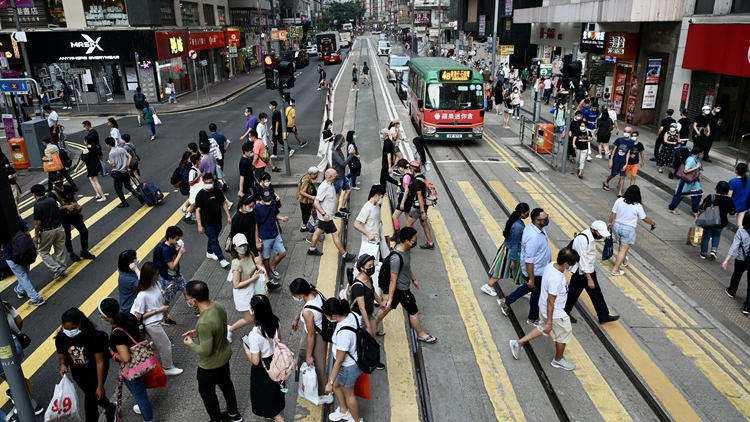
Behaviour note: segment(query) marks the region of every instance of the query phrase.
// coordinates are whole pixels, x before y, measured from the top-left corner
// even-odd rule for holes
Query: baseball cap
[[[702,107],[702,110],[709,110],[710,112],[711,108],[709,105],[708,105],[706,105]]]
[[[265,202],[271,201],[273,198],[271,191],[267,188],[266,188],[262,190],[261,196],[261,200]]]
[[[242,233],[238,233],[233,237],[232,242],[234,246],[236,246],[247,245],[248,243],[246,236]]]
[[[397,118],[392,121],[392,122],[395,126],[395,124],[399,124],[401,123],[400,119]]]
[[[606,223],[600,220],[597,220],[592,223],[591,228],[592,229],[597,231],[600,235],[604,237],[609,237],[610,235],[610,231],[609,233],[608,228]]]
[[[410,162],[409,161],[409,166],[413,167],[414,168],[419,168],[421,165],[422,164],[418,161],[414,160]]]

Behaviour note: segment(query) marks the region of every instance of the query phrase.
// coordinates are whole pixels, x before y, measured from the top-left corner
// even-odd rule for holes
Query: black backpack
[[[181,167],[185,170],[181,174],[181,178],[179,186],[180,192],[184,195],[190,195],[190,185],[189,180],[190,168],[187,167],[188,165]]]
[[[36,246],[31,238],[23,231],[19,231],[11,240],[11,261],[18,265],[27,266],[31,265],[36,261],[37,255],[37,251]]]
[[[72,165],[72,161],[66,150],[62,148],[59,148],[59,157],[61,161],[61,162],[65,168],[70,168]]]
[[[342,326],[339,330],[348,330],[356,333],[357,341],[357,352],[358,356],[356,360],[357,366],[365,373],[369,374],[373,373],[380,361],[380,347],[376,340],[372,337],[364,326],[359,324],[359,320],[357,316],[357,329],[347,326]],[[347,351],[348,355],[353,358],[353,356]]]
[[[400,261],[399,270],[399,274],[403,266],[403,258],[393,249],[381,265],[380,271],[378,275],[378,286],[384,293],[389,292],[391,280],[391,257],[395,255],[399,256]]]
[[[587,245],[590,241],[587,235],[586,235],[582,233],[576,233],[570,241],[568,245],[567,246],[568,248],[573,249],[573,244],[575,239],[579,236],[583,236],[587,239]]]
[[[173,173],[170,179],[170,183],[174,186],[178,186],[182,181],[183,177],[183,166],[178,166],[173,172]]]
[[[322,330],[315,326],[315,331],[320,334],[324,341],[331,343],[334,332],[337,324],[336,322],[332,322],[326,318],[321,308],[311,305],[307,305],[302,309],[310,309],[319,312],[323,315],[322,322]],[[319,293],[324,303],[326,299],[321,293]]]
[[[136,107],[144,107],[144,105],[145,95],[141,93],[138,93],[134,95],[134,98]]]

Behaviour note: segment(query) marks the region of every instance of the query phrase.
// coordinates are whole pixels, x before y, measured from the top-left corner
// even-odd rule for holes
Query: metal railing
[[[743,136],[742,134],[736,156],[735,167],[738,164],[741,152],[742,147],[745,137],[746,137],[750,136],[750,133],[744,135]],[[745,162],[750,162],[750,151],[748,151],[748,157]]]
[[[531,120],[522,115],[520,122],[519,140],[521,144],[533,151],[536,155],[544,161],[553,169],[558,168],[558,162],[557,158],[560,145],[560,137],[545,127],[547,124],[536,124]]]

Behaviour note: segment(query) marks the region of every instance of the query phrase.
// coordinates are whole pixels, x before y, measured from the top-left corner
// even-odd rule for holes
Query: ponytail
[[[745,188],[746,187],[748,166],[746,163],[740,163],[736,166],[735,170],[741,179],[743,188]]]
[[[503,233],[503,235],[506,240],[510,238],[511,229],[514,223],[520,219],[521,215],[525,214],[525,213],[529,212],[529,205],[523,202],[519,203],[509,217],[508,221],[506,223]]]

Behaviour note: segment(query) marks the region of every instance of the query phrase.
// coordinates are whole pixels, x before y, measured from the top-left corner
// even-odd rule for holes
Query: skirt
[[[657,164],[660,166],[671,166],[674,150],[674,145],[670,145],[665,143],[663,143],[660,148],[659,154],[657,157]]]
[[[524,284],[523,278],[521,276],[522,273],[521,268],[520,257],[516,262],[516,266],[515,270],[511,270],[510,266],[511,262],[510,255],[510,249],[503,244],[498,251],[489,271],[489,276],[493,278],[502,279],[512,279],[516,285]]]
[[[272,381],[263,365],[270,366],[273,357],[270,356],[266,358],[262,358],[263,363],[259,365],[252,365],[251,372],[251,392],[250,396],[253,413],[261,417],[272,418],[281,413],[285,407],[285,395],[281,390],[281,386],[278,382]]]

